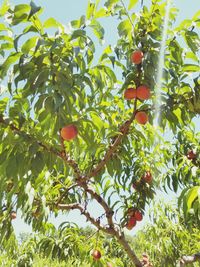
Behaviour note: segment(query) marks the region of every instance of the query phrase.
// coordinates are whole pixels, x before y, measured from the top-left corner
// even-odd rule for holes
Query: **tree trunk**
[[[124,234],[120,235],[119,231],[118,233],[117,231],[115,234],[115,238],[116,237],[118,241],[124,249],[133,263],[136,267],[142,267],[142,263],[141,262],[136,255],[130,246],[125,238]]]

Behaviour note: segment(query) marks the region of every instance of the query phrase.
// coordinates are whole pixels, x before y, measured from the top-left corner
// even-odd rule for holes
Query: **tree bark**
[[[142,267],[142,263],[141,262],[136,255],[125,238],[124,233],[115,232],[115,234],[114,234],[116,238],[121,245],[124,249],[131,260],[136,267]]]

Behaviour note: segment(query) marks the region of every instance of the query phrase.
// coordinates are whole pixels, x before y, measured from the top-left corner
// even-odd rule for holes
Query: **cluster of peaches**
[[[129,208],[127,212],[127,217],[128,215],[126,227],[129,230],[131,230],[136,226],[137,222],[142,221],[143,217],[142,212],[135,208]],[[142,176],[141,180],[145,182],[146,183],[150,184],[152,181],[152,175],[150,171],[146,171],[144,175]],[[140,185],[140,181],[137,182],[132,184],[133,188],[137,190]]]
[[[138,99],[142,101],[145,100],[149,99],[151,95],[150,93],[150,89],[145,85],[140,85],[139,87],[135,88],[129,88],[125,90],[124,94],[124,98],[127,100]],[[76,126],[73,123],[62,128],[60,133],[62,138],[65,140],[69,141],[74,139],[78,134],[78,130]],[[142,51],[138,50],[136,51],[134,51],[131,55],[131,62],[137,65],[142,63],[143,55]],[[137,111],[135,115],[135,118],[138,123],[142,124],[146,124],[148,121],[148,115],[143,111]]]
[[[151,96],[149,87],[145,85],[141,85],[136,88],[129,88],[125,90],[124,94],[124,98],[127,100],[138,99],[142,101],[149,99],[150,97]],[[137,65],[142,63],[143,54],[142,51],[138,50],[136,51],[134,51],[131,55],[131,62]],[[143,124],[143,125],[147,123],[149,119],[147,114],[143,111],[139,111],[135,113],[135,118],[138,123]]]
[[[126,225],[126,227],[128,230],[132,230],[133,228],[134,227],[135,227],[137,222],[142,221],[143,217],[142,212],[136,209],[136,211],[134,208],[130,208],[128,211],[128,221]]]

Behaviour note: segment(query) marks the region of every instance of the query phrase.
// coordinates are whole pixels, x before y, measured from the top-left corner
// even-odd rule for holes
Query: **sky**
[[[35,0],[36,4],[44,8],[43,13],[41,16],[42,20],[45,20],[50,17],[53,17],[60,22],[66,25],[72,20],[77,19],[84,14],[87,6],[87,0],[59,0],[55,1],[51,0]],[[177,23],[185,19],[190,19],[197,11],[200,7],[199,0],[173,0],[173,5],[177,7],[180,11],[177,19]],[[57,226],[64,221],[72,221],[76,223],[80,226],[85,226],[89,224],[85,220],[83,216],[80,216],[79,212],[73,211],[70,214],[62,216],[58,216],[55,220],[53,217],[49,220]],[[106,32],[105,37],[105,42],[104,46],[115,43],[117,39],[117,34],[116,25],[112,19],[113,18],[109,18],[102,22]],[[19,210],[18,215],[16,220],[13,220],[13,224],[15,231],[17,235],[21,232],[30,232],[31,230],[30,226],[26,225],[20,217],[21,215]],[[142,229],[149,218],[146,217],[144,221],[140,223],[138,227],[134,228],[129,234],[135,234],[138,229]],[[28,3],[31,1],[23,0],[11,0],[11,3],[16,4]],[[98,216],[101,214],[101,210],[95,210],[95,206],[92,206],[93,212],[94,215]],[[104,48],[97,45],[97,54],[99,54]],[[171,200],[174,196],[172,192],[169,196],[164,195],[162,196]],[[144,0],[144,4],[147,5],[151,0]],[[126,5],[129,3],[125,0]]]

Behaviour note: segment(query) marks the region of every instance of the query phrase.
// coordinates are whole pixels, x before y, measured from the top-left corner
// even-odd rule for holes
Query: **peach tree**
[[[28,4],[11,5],[5,0],[0,7],[0,52],[1,58],[0,73],[1,85],[0,108],[0,173],[1,239],[8,237],[11,230],[11,219],[15,219],[17,210],[21,210],[24,220],[36,230],[41,230],[49,216],[76,210],[99,230],[116,238],[128,255],[133,265],[143,266],[134,249],[127,241],[124,234],[124,228],[132,229],[142,218],[148,205],[160,190],[173,191],[180,195],[178,204],[184,211],[186,223],[198,223],[200,219],[199,198],[200,183],[199,178],[199,142],[200,138],[194,123],[200,112],[199,52],[200,42],[198,33],[200,25],[200,13],[198,12],[189,20],[183,20],[179,25],[175,24],[178,10],[172,5],[170,10],[161,91],[159,115],[160,126],[155,125],[157,94],[157,74],[159,70],[158,61],[163,32],[163,22],[166,12],[166,1],[152,0],[150,5],[145,6],[145,1],[125,1],[119,0],[89,1],[86,14],[66,26],[51,18],[44,21],[40,19],[42,9],[32,1]],[[109,28],[101,26],[111,20],[116,24],[116,45],[104,45],[104,39],[106,33],[110,34]]]

